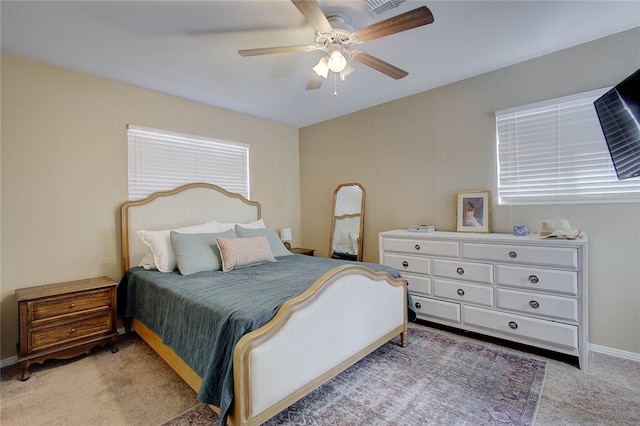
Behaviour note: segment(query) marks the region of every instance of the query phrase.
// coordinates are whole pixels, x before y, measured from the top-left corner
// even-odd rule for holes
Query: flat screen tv
[[[594,104],[611,158],[619,180],[631,178],[640,176],[640,69],[596,100]]]

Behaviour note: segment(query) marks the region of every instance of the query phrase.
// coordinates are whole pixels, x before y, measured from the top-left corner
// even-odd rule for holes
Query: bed
[[[120,210],[122,263],[123,278],[119,290],[119,309],[125,312],[126,327],[139,334],[198,394],[198,399],[210,405],[220,414],[221,424],[240,425],[261,424],[398,335],[401,346],[406,346],[408,305],[406,284],[395,270],[379,264],[364,264],[286,253],[273,249],[274,260],[229,271],[201,271],[183,276],[180,271],[162,272],[144,269],[138,265],[148,257],[148,248],[138,235],[137,231],[180,229],[212,222],[227,224],[256,224],[261,222],[261,205],[211,184],[193,183],[168,191],[155,193],[145,199],[123,203]],[[225,260],[227,243],[248,242],[257,238],[219,239],[221,256]],[[238,328],[218,329],[220,323],[242,325]],[[238,293],[231,296],[222,293],[227,287]],[[227,311],[228,319],[220,313],[211,311],[215,308]],[[255,233],[267,233],[268,228],[256,228]]]

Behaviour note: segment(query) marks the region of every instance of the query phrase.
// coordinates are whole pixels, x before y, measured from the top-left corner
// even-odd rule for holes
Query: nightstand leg
[[[111,352],[114,353],[118,352],[117,341],[117,336],[115,336],[111,338]]]
[[[22,370],[22,375],[21,380],[24,381],[28,380],[30,376],[29,375],[29,371],[28,371],[30,363],[28,362],[30,361],[24,361],[20,363],[20,366]]]

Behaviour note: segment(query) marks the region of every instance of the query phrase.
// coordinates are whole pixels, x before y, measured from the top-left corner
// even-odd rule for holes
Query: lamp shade
[[[290,228],[282,228],[280,231],[280,237],[282,241],[291,241],[292,239],[292,229]]]
[[[317,75],[326,79],[329,71],[328,60],[326,56],[323,56],[317,64],[317,65],[313,67],[313,70]]]

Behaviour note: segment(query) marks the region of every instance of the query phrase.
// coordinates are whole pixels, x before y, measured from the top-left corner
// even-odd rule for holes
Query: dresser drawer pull
[[[464,269],[462,267],[458,267],[456,271],[459,275],[463,275],[464,273]]]
[[[457,293],[459,296],[464,296],[465,292],[463,289],[459,289],[458,288]]]
[[[403,261],[402,264],[402,266],[406,268],[406,267],[410,266],[409,265],[407,261]]]
[[[508,324],[510,328],[515,330],[516,329],[518,328],[518,324],[516,322],[512,321],[511,320]]]
[[[419,302],[416,302],[415,305],[416,309],[421,309],[422,306],[421,305]]]
[[[421,248],[419,244],[417,244],[414,246],[416,250],[420,250],[420,248]]]
[[[533,300],[529,302],[529,306],[534,309],[537,309],[539,307],[539,303],[537,301]]]
[[[407,287],[409,286],[409,282],[406,280],[404,280],[405,283]]]
[[[72,328],[70,332],[73,333],[77,332],[76,331],[76,328]]]
[[[539,278],[535,275],[530,275],[528,278],[529,282],[535,284],[539,282]]]
[[[517,256],[517,252],[515,251],[510,251],[508,254],[510,258],[516,258]]]
[[[72,303],[69,308],[71,309],[76,307],[76,303]]]

